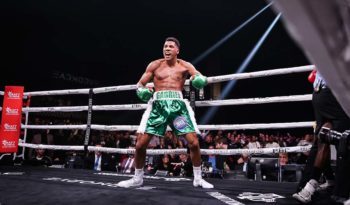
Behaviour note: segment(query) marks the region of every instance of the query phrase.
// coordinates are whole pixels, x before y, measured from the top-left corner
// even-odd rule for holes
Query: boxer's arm
[[[153,61],[147,67],[145,72],[140,79],[137,84],[137,88],[136,92],[139,99],[147,103],[152,96],[153,94],[153,89],[149,88],[146,87],[146,84],[151,81],[155,69],[157,64]]]
[[[194,88],[200,89],[207,85],[207,77],[203,75],[197,70],[196,69],[191,63],[187,62],[186,61],[186,66],[188,69],[188,71],[191,76],[190,80],[192,81],[192,84]]]
[[[183,60],[181,60],[183,64],[187,69],[189,74],[190,74],[192,80],[192,78],[193,78],[198,74],[202,75],[201,74],[191,63],[190,63]]]
[[[151,81],[153,77],[153,74],[156,68],[158,63],[157,63],[154,61],[152,62],[147,66],[146,70],[142,76],[141,77],[137,84],[139,88],[140,87],[145,87],[147,83]]]

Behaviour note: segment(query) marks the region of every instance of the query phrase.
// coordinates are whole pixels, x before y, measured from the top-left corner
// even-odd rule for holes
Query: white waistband
[[[179,99],[183,99],[183,96],[181,91],[165,90],[161,91],[158,91],[153,94],[153,100],[170,100]]]

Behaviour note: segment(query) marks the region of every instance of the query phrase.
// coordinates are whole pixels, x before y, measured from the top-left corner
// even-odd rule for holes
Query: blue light
[[[279,13],[262,36],[254,47],[249,54],[245,59],[236,72],[237,73],[235,74],[244,72],[249,64],[252,60],[256,53],[257,52],[272,30],[281,16],[281,13]],[[232,91],[236,83],[236,80],[231,80],[225,87],[222,92],[219,98],[220,100],[225,99],[228,94]],[[205,124],[209,122],[210,120],[214,115],[218,109],[218,107],[210,107],[208,111],[200,121],[201,124]]]
[[[211,53],[228,40],[245,26],[249,23],[259,15],[273,4],[273,2],[272,2],[266,6],[251,17],[243,23],[228,34],[212,46],[196,58],[192,61],[192,64],[196,65],[197,64],[205,58]]]

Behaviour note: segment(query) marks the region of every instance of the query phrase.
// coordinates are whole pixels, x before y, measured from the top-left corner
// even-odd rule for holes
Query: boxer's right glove
[[[136,93],[139,99],[144,102],[148,102],[152,96],[153,94],[153,90],[152,92],[149,88],[143,87],[138,87],[136,91]]]

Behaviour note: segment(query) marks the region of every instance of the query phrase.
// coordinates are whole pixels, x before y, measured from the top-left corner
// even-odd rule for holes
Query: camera
[[[331,129],[326,127],[322,127],[319,132],[318,137],[321,143],[331,144],[334,145],[338,145],[343,135],[342,133],[332,130]]]
[[[341,133],[330,129],[325,127],[322,127],[318,135],[318,137],[321,143],[324,143],[334,145],[337,147],[337,153],[339,158],[347,157],[347,153],[349,152],[350,130],[346,130],[345,132]]]

